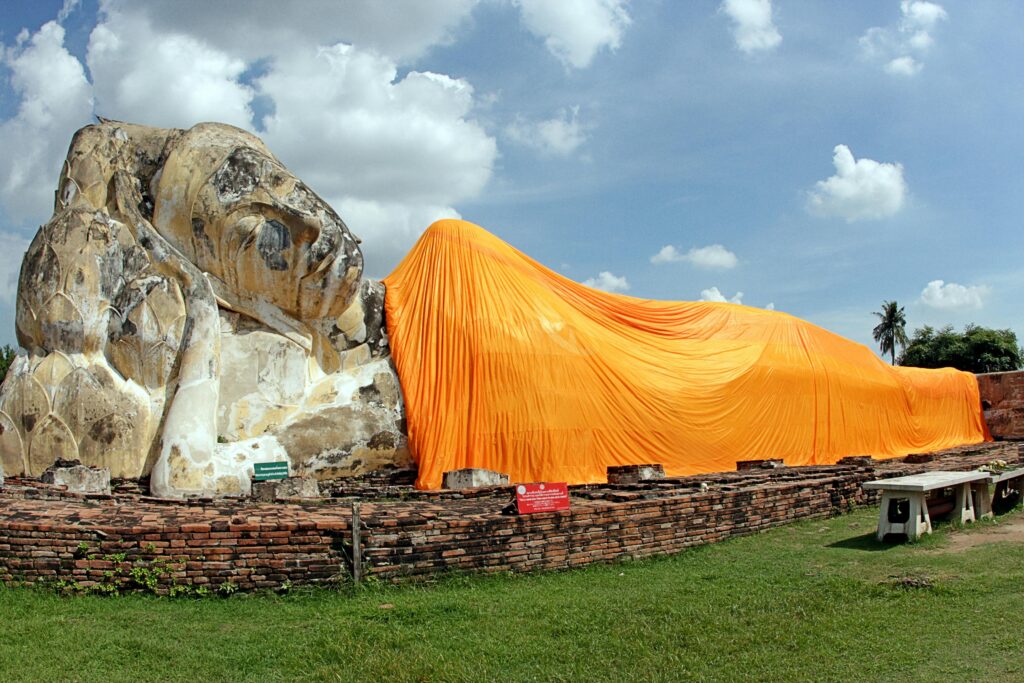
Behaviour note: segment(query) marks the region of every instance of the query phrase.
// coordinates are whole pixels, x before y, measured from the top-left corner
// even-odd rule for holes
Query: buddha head
[[[247,299],[269,303],[294,319],[309,320],[338,316],[350,305],[360,286],[363,262],[357,240],[334,210],[292,173],[253,134],[222,124],[200,124],[185,132],[175,143],[160,172],[152,179],[153,223],[159,233],[213,279],[216,289],[235,293]]]

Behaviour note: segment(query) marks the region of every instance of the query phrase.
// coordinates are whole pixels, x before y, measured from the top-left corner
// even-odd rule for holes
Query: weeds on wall
[[[215,586],[197,585],[180,582],[175,575],[185,570],[187,557],[154,557],[150,559],[135,559],[129,561],[125,552],[109,553],[102,554],[93,552],[89,544],[83,541],[76,548],[75,556],[80,559],[104,561],[112,566],[103,571],[100,580],[83,582],[73,579],[63,578],[46,584],[63,594],[90,594],[111,595],[129,593],[137,593],[185,597],[228,596],[238,592],[238,585],[228,580]],[[157,549],[151,544],[143,547],[144,551],[151,554]]]

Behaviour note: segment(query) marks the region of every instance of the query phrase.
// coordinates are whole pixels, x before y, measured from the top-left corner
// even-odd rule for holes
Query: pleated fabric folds
[[[609,465],[661,463],[670,476],[733,470],[738,459],[781,458],[789,465],[830,464],[849,454],[884,458],[990,440],[981,410],[976,377],[963,371],[891,367],[865,347],[787,314],[728,303],[652,301],[596,291],[547,269],[475,224],[445,219],[431,226],[385,283],[388,333],[405,400],[410,447],[419,468],[418,488],[439,488],[443,472],[472,466],[508,473],[513,481],[604,482]]]

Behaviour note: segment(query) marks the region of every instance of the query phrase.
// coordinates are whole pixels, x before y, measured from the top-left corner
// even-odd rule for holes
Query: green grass
[[[1024,543],[1003,542],[952,552],[944,550],[953,534],[973,534],[1024,516],[1019,510],[1001,519],[960,530],[943,527],[920,543],[880,545],[872,539],[876,512],[864,510],[831,520],[803,522],[757,536],[700,548],[669,558],[601,566],[569,572],[513,576],[448,578],[433,585],[377,586],[200,600],[145,596],[63,597],[42,589],[0,589],[0,680],[255,681],[302,680],[377,681],[936,681],[1024,681],[1024,654],[1021,649],[1024,608]]]

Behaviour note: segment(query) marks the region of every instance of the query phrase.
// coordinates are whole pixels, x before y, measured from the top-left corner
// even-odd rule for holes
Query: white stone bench
[[[984,487],[974,483],[975,491],[981,493],[983,488],[984,495],[978,496],[978,506],[981,517],[993,516],[993,498],[1005,495],[1007,488],[1012,487],[1019,491],[1024,490],[1024,467],[998,472],[989,472],[987,481]],[[990,495],[988,489],[988,483],[995,484],[995,491]]]
[[[972,489],[977,490],[979,500],[985,499],[983,514],[991,514],[988,500],[988,486],[991,479],[991,473],[980,471],[956,472],[935,471],[919,474],[872,481],[863,484],[863,488],[881,491],[879,522],[876,537],[881,541],[887,533],[905,533],[908,538],[917,540],[923,534],[933,532],[926,500],[929,491],[954,487],[956,495],[952,519],[964,523],[975,521],[981,515],[976,515],[975,503]],[[889,520],[890,505],[893,500],[908,500],[909,516],[906,522],[893,522]]]

